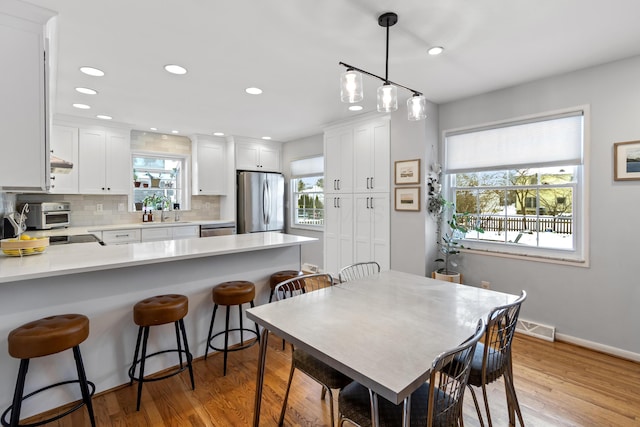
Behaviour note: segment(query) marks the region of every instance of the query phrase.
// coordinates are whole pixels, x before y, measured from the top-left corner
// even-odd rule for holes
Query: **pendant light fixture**
[[[402,85],[389,81],[388,74],[389,38],[389,28],[397,23],[398,19],[398,15],[392,12],[388,12],[378,16],[378,24],[386,29],[386,41],[385,74],[384,78],[374,74],[342,62],[338,63],[348,69],[341,76],[341,98],[342,102],[351,103],[360,102],[363,98],[363,89],[361,73],[374,77],[384,82],[377,90],[377,111],[386,113],[396,111],[398,107],[397,94],[397,86],[401,87],[413,93],[413,96],[407,100],[408,116],[408,120],[421,120],[426,118],[426,98],[419,92]]]

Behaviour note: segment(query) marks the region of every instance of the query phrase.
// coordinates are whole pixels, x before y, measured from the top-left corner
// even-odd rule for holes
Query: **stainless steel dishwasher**
[[[231,235],[236,233],[236,227],[234,222],[223,222],[221,223],[209,224],[205,224],[200,226],[200,237],[208,237],[226,235]]]

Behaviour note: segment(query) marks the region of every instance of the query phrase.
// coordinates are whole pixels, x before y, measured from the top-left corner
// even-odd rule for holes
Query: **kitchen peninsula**
[[[132,307],[138,301],[153,295],[177,293],[189,296],[189,313],[185,319],[190,348],[195,358],[203,355],[212,308],[211,288],[218,283],[229,280],[250,280],[256,284],[256,305],[267,303],[269,293],[268,278],[275,271],[286,269],[300,269],[300,246],[316,239],[277,233],[255,233],[204,238],[161,241],[108,246],[91,243],[48,247],[44,253],[25,257],[0,257],[0,347],[6,348],[8,332],[23,323],[51,315],[69,313],[82,313],[90,318],[90,336],[81,346],[88,378],[95,383],[97,393],[129,382],[127,372],[132,360],[137,330],[132,318]],[[25,391],[33,390],[49,382],[52,376],[73,377],[75,367],[69,363],[67,354],[56,354],[41,360],[36,359],[31,363]],[[78,398],[80,392],[73,386],[49,392],[40,398],[26,400],[23,405],[23,416],[36,414]],[[4,384],[14,384],[19,362],[2,350],[0,354],[0,381]],[[154,348],[176,345],[172,325],[165,325],[152,332],[149,343]],[[150,359],[145,370],[152,372],[177,364],[174,355],[168,354]],[[9,406],[11,393],[8,389],[0,395],[0,408]],[[231,335],[232,343],[238,342],[239,337]],[[232,323],[236,328],[237,316],[232,316]]]

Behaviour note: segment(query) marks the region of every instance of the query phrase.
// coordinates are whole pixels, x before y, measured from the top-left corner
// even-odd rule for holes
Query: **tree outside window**
[[[293,200],[295,204],[295,208],[293,212],[293,225],[316,227],[322,227],[324,224],[324,180],[323,176],[309,176],[311,177],[293,178],[292,180]]]

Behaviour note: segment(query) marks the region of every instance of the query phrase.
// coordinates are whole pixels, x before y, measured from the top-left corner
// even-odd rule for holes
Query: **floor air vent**
[[[516,331],[521,333],[545,340],[554,342],[555,337],[555,327],[541,324],[521,319],[517,321]]]

